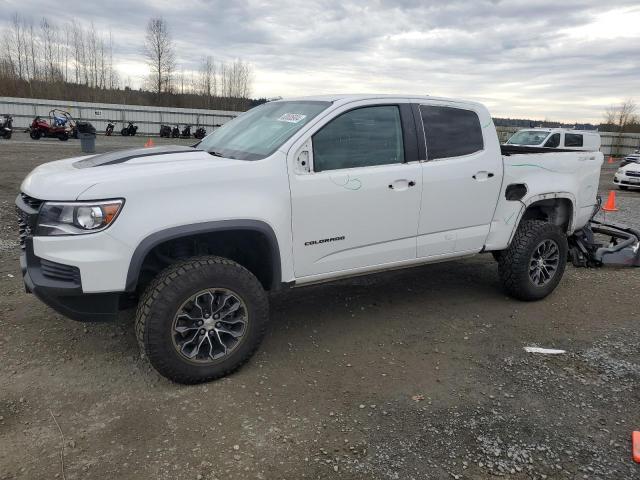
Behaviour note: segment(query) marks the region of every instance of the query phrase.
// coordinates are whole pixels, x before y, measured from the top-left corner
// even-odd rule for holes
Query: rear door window
[[[427,148],[427,159],[432,160],[468,155],[484,149],[484,145],[481,126],[478,116],[474,111],[460,108],[440,106],[432,106],[421,105],[420,109],[424,130]]]
[[[552,148],[556,148],[559,146],[560,142],[560,134],[558,133],[554,133],[556,134],[551,135],[544,145],[544,147]]]
[[[575,134],[567,133],[565,135],[565,147],[582,147],[583,145],[583,135],[579,134]]]

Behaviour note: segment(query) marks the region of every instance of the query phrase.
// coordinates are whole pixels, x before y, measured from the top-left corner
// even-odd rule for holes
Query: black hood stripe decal
[[[111,165],[123,163],[136,158],[161,155],[195,152],[201,152],[192,147],[172,146],[161,146],[163,147],[140,148],[123,150],[96,155],[86,159],[76,161],[72,164],[76,168],[88,168],[100,166]]]

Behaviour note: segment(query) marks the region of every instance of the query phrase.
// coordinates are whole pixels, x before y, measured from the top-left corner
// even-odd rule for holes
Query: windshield
[[[247,111],[221,127],[205,138],[197,145],[197,149],[207,151],[213,155],[242,160],[257,160],[265,158],[273,153],[286,141],[312,119],[329,106],[331,102],[315,101],[279,101],[265,104]]]
[[[540,145],[546,139],[550,132],[547,131],[533,130],[528,131],[524,130],[516,132],[507,142],[507,144],[526,145],[531,146]]]

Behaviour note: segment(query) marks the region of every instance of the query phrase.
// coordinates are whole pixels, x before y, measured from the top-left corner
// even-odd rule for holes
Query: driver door
[[[414,122],[409,104],[400,102],[385,104],[370,101],[353,103],[343,107],[322,123],[308,136],[290,150],[289,171],[291,193],[294,270],[298,281],[306,279],[310,281],[324,274],[375,269],[383,265],[416,259],[416,237],[422,185],[421,167],[417,159],[417,145]]]

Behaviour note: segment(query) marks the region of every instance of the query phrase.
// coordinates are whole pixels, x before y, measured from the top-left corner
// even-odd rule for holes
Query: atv
[[[34,140],[38,140],[43,137],[48,138],[57,138],[61,141],[66,141],[72,136],[77,139],[77,129],[74,121],[68,112],[55,109],[49,112],[49,121],[37,115],[32,122],[29,129],[30,137]]]

